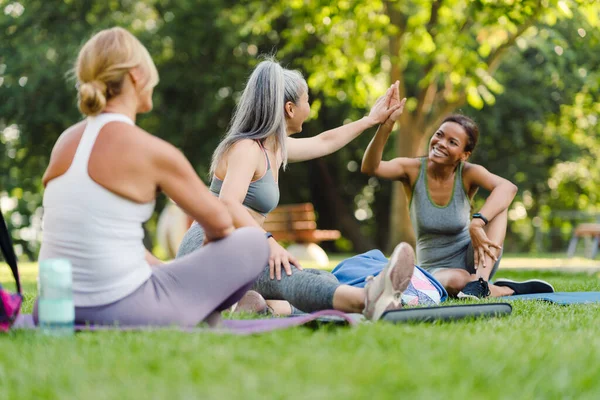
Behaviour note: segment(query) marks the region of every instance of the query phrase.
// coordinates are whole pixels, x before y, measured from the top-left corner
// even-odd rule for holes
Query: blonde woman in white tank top
[[[69,259],[73,265],[73,287],[77,323],[136,325],[194,325],[230,306],[240,298],[263,269],[269,255],[267,240],[258,228],[245,228],[233,232],[232,220],[226,208],[210,193],[181,152],[168,143],[135,126],[136,115],[152,110],[152,92],[158,81],[158,73],[146,49],[133,35],[120,27],[99,32],[82,47],[76,65],[80,109],[88,118],[66,130],[57,141],[44,177],[44,231],[39,260],[61,257]],[[142,224],[152,215],[156,195],[161,190],[204,227],[208,245],[184,258],[164,265],[144,248]]]

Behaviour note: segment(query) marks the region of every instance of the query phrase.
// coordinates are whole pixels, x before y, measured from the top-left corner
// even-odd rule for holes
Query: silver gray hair
[[[275,136],[276,142],[276,151],[281,151],[284,170],[287,165],[286,139],[287,137],[284,105],[290,101],[297,105],[301,95],[308,92],[307,84],[300,71],[284,69],[276,60],[271,58],[259,63],[250,76],[235,110],[227,133],[213,154],[210,172],[211,180],[222,156],[237,142],[244,139],[249,139],[262,141],[271,136]]]

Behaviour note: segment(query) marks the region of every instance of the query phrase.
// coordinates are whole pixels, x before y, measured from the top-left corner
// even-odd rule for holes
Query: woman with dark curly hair
[[[430,138],[428,156],[420,158],[395,158],[389,161],[382,161],[382,152],[394,125],[402,113],[401,106],[379,128],[364,154],[361,171],[366,174],[402,182],[410,205],[410,214],[417,240],[416,249],[418,265],[430,273],[445,287],[449,294],[461,298],[479,298],[505,296],[515,294],[552,292],[554,288],[546,282],[534,280],[519,283],[507,280],[497,280],[492,284],[488,283],[499,267],[507,225],[508,209],[517,191],[517,187],[509,181],[490,172],[482,166],[467,162],[478,141],[479,131],[474,121],[463,115],[449,115]],[[471,200],[479,188],[487,189],[491,193],[479,211],[471,216]],[[405,99],[400,102],[397,86],[394,91],[392,104],[397,103],[403,105]]]

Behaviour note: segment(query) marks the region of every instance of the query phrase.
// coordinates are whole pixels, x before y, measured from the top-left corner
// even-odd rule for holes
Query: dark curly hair
[[[453,122],[458,124],[463,127],[468,137],[468,142],[465,147],[465,152],[472,152],[475,148],[477,144],[479,137],[479,129],[476,123],[470,118],[464,115],[458,114],[453,114],[446,117],[442,122],[442,124],[446,122]]]

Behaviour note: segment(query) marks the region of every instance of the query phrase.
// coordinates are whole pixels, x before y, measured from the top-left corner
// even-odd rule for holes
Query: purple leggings
[[[154,267],[151,277],[131,294],[122,299],[107,305],[75,308],[75,322],[79,324],[118,324],[122,326],[150,325],[154,326],[165,325],[194,326],[203,321],[214,312],[225,310],[239,300],[252,285],[268,262],[269,247],[263,232],[256,228],[240,228],[224,239],[211,243],[171,263]],[[33,313],[37,324],[37,301]]]

